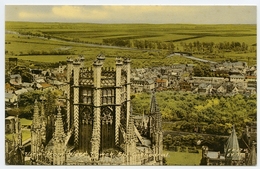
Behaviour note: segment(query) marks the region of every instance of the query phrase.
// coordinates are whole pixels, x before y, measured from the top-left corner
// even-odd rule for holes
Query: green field
[[[31,134],[30,130],[26,129],[22,129],[22,141],[24,141],[30,138],[31,138]],[[5,134],[5,137],[10,140],[13,140],[13,134]]]
[[[20,122],[22,126],[27,126],[32,124],[32,120],[24,119],[26,118],[22,118],[21,117]]]
[[[256,25],[209,25],[175,24],[99,24],[77,23],[44,23],[22,22],[6,22],[5,49],[5,54],[6,58],[13,57],[24,60],[29,60],[43,62],[52,62],[65,61],[68,56],[84,55],[86,59],[86,66],[92,63],[97,54],[102,53],[108,58],[114,58],[118,56],[123,57],[128,57],[133,60],[132,67],[147,67],[157,65],[169,65],[175,63],[192,63],[193,61],[182,58],[166,59],[169,54],[174,51],[183,51],[185,45],[192,44],[198,41],[201,43],[216,43],[233,42],[245,43],[248,47],[248,51],[240,52],[233,52],[214,51],[216,57],[207,58],[208,53],[198,57],[220,62],[224,60],[233,59],[241,61],[247,61],[250,57],[250,65],[256,64]],[[108,46],[119,41],[127,41],[130,46],[120,46],[114,47]],[[137,42],[151,44],[143,48],[138,48],[135,46]],[[174,48],[166,47],[171,44],[175,47]],[[158,43],[160,43],[162,48],[159,49]],[[105,66],[110,66],[114,64],[109,64]],[[14,33],[19,31],[20,34]],[[110,40],[106,42],[103,41]]]
[[[181,152],[165,151],[162,153],[167,154],[168,154],[166,158],[166,164],[169,165],[173,165],[184,166],[182,165],[189,166],[193,166],[198,165],[200,164],[201,156],[201,150],[199,150],[199,153],[195,153]]]

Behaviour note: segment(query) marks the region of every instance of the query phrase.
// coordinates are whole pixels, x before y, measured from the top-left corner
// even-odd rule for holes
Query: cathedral
[[[84,67],[84,56],[74,60],[70,58],[67,59],[67,84],[64,92],[66,96],[66,101],[65,106],[59,106],[57,109],[57,114],[48,114],[45,110],[44,103],[35,101],[33,119],[31,131],[31,164],[36,165],[162,165],[163,161],[162,148],[163,150],[163,138],[161,126],[161,114],[156,101],[155,93],[152,93],[149,114],[144,121],[142,127],[136,126],[134,112],[132,112],[130,96],[130,69],[131,59],[126,59],[116,58],[115,63],[115,68],[104,68],[103,65],[106,58],[99,54],[91,67]]]

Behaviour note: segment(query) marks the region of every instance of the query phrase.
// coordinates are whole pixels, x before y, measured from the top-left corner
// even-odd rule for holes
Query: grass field
[[[142,67],[153,66],[157,63],[159,65],[168,65],[174,63],[192,63],[192,61],[181,58],[177,58],[169,60],[166,59],[168,50],[138,50],[132,47],[130,49],[114,48],[110,48],[102,46],[92,46],[86,45],[93,43],[98,44],[102,44],[105,39],[121,39],[133,41],[137,40],[153,42],[173,42],[176,48],[183,50],[183,43],[189,44],[197,41],[204,42],[210,42],[219,43],[236,41],[235,42],[246,43],[249,47],[256,44],[256,25],[200,25],[178,24],[99,24],[77,23],[44,23],[22,22],[6,22],[6,30],[9,31],[37,34],[40,36],[39,37],[15,34],[15,33],[5,35],[6,46],[5,44],[6,58],[12,57],[16,57],[19,59],[43,62],[56,62],[66,60],[67,56],[76,56],[80,54],[84,55],[87,61],[86,65],[91,64],[96,55],[102,52],[107,57],[112,57],[114,58],[118,56],[125,57],[129,57],[133,60],[132,65],[134,67]],[[236,53],[226,53],[224,58],[211,58],[208,60],[218,61],[222,61],[230,58],[242,61],[247,61],[249,56],[253,66],[256,62],[256,52],[244,53],[240,54]],[[38,53],[49,52],[67,51],[70,54],[62,55],[40,54],[39,56],[28,54],[33,51]],[[41,37],[45,35],[52,37],[51,39],[43,38]],[[73,42],[75,39],[84,43]],[[62,39],[64,40],[57,40],[54,38]],[[108,64],[107,66],[114,65],[112,64]]]
[[[21,117],[20,122],[22,126],[27,126],[32,124],[32,120],[24,119],[26,118],[22,118]]]
[[[30,130],[28,129],[22,129],[22,141],[24,141],[30,138],[31,136]],[[30,125],[32,124],[32,120],[24,119],[26,118],[21,118],[20,121],[21,125],[24,126]],[[10,140],[13,140],[13,134],[5,134],[5,137]]]
[[[22,129],[22,141],[24,141],[30,138],[31,138],[31,134],[30,130],[26,129]],[[5,137],[10,140],[13,140],[13,134],[5,134]]]
[[[162,153],[167,154],[168,154],[166,158],[166,164],[169,165],[187,166],[193,166],[198,165],[200,164],[201,156],[201,150],[199,150],[199,153],[195,153],[181,152],[165,151]]]

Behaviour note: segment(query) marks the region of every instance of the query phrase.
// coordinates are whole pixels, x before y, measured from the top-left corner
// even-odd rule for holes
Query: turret
[[[125,58],[123,62],[124,64],[124,69],[126,72],[126,98],[127,102],[126,111],[127,111],[126,116],[127,122],[126,124],[128,125],[130,114],[130,101],[131,85],[131,81],[130,83],[131,75],[131,60],[129,58]]]
[[[41,131],[42,143],[45,144],[46,140],[46,130],[47,120],[45,115],[44,102],[42,99],[41,108],[41,118],[40,116],[41,120],[41,125],[42,123]]]
[[[70,78],[72,74],[73,66],[73,61],[69,56],[67,59],[67,82],[70,82]]]
[[[37,100],[35,100],[34,107],[33,122],[33,128],[40,128],[40,124],[41,126],[40,121],[39,109]]]
[[[79,138],[79,103],[79,78],[80,68],[80,64],[81,64],[79,59],[76,59],[73,63],[73,73],[74,89],[73,87],[74,93],[73,91],[74,97],[74,104],[73,102],[74,110],[74,142],[76,147],[78,146]]]
[[[54,143],[53,160],[53,164],[56,165],[64,165],[65,161],[65,154],[66,150],[65,145],[65,136],[63,124],[61,113],[61,109],[59,105],[58,110],[58,112],[55,124],[55,130],[53,140],[54,138]]]
[[[35,100],[34,111],[32,124],[31,133],[31,158],[32,164],[36,164],[35,163],[38,159],[38,155],[40,147],[42,143],[41,134],[41,126],[38,104],[37,100]]]
[[[68,130],[70,129],[71,119],[70,120],[71,116],[70,118],[71,109],[71,105],[70,98],[71,88],[70,84],[71,78],[73,67],[73,61],[69,56],[67,59],[67,86],[66,90],[67,96],[66,94],[67,98],[66,102],[67,104],[67,126]]]
[[[83,68],[84,67],[84,63],[85,59],[83,55],[80,55],[79,58],[80,63],[81,63],[80,67]]]
[[[118,145],[119,145],[119,133],[120,121],[121,107],[120,102],[121,104],[121,91],[122,87],[121,82],[121,76],[123,63],[121,58],[116,58],[116,97],[115,101],[116,105],[115,114],[116,114],[115,127],[115,144]]]
[[[93,131],[91,141],[91,157],[95,160],[96,160],[100,157],[98,157],[100,148],[100,140],[101,140],[100,136],[101,130],[100,126],[101,126],[100,120],[101,112],[101,88],[100,90],[101,84],[101,68],[102,68],[105,57],[102,55],[98,55],[96,60],[95,60],[93,64],[94,68],[93,70],[94,84],[94,95],[93,99],[94,105],[93,114],[94,112],[93,123]]]
[[[253,142],[252,145],[250,153],[247,164],[248,165],[254,166],[257,165],[257,161],[256,146],[256,142]]]

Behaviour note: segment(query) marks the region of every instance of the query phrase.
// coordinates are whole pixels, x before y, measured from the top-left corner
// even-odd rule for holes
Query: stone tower
[[[116,147],[123,143],[122,139],[120,140],[122,133],[126,133],[127,125],[129,121],[130,113],[130,65],[131,61],[128,59],[117,58],[115,62],[116,68],[104,68],[103,65],[105,58],[103,55],[98,55],[91,68],[84,68],[82,65],[82,59],[80,58],[74,61],[68,58],[67,63],[67,80],[68,84],[67,99],[67,116],[68,130],[74,130],[74,144],[80,152],[86,152],[86,151],[96,159],[99,153],[107,149]]]

